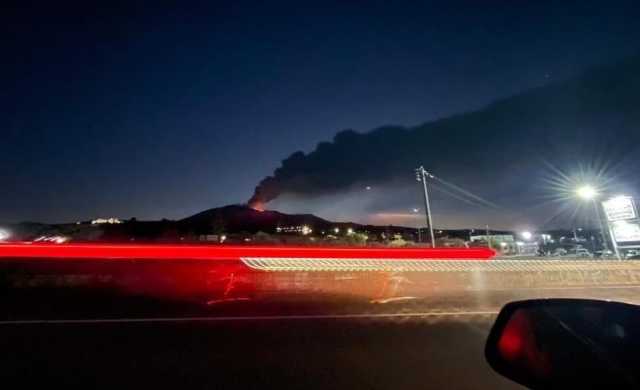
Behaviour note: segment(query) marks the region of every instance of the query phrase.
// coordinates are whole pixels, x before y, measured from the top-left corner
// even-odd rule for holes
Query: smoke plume
[[[331,142],[321,142],[311,153],[296,152],[283,160],[281,166],[259,183],[248,204],[259,208],[283,194],[313,197],[345,191],[360,183],[371,185],[415,179],[411,170],[422,164],[437,175],[498,203],[502,201],[516,203],[513,199],[535,191],[536,172],[545,171],[548,164],[569,170],[577,164],[596,162],[621,174],[635,174],[640,162],[636,151],[640,136],[640,111],[636,108],[640,97],[640,55],[614,65],[593,69],[581,77],[535,89],[494,103],[481,110],[426,123],[415,127],[387,126],[364,133],[348,130],[337,133]]]

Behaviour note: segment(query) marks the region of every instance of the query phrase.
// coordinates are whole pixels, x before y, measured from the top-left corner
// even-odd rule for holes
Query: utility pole
[[[596,217],[601,235],[602,242],[603,248],[603,258],[604,256],[604,251],[609,251],[609,246],[607,240],[604,226],[602,221],[602,217],[600,212],[600,208],[597,201],[594,198],[593,203],[593,204],[595,211]]]
[[[486,233],[487,243],[489,248],[492,249],[492,247],[490,235],[489,225],[487,223],[486,226]]]
[[[431,213],[430,204],[427,185],[427,178],[433,178],[434,176],[425,170],[423,166],[416,169],[416,180],[423,183],[423,188],[425,207],[426,221],[428,225],[430,234],[431,243],[431,247],[435,249],[435,241],[433,229]]]

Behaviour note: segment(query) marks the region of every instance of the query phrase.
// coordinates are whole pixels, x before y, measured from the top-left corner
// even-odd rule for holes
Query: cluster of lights
[[[313,232],[312,228],[306,225],[301,225],[303,226],[291,226],[279,227],[281,226],[276,227],[276,232],[279,233],[299,233],[303,235],[308,235],[312,233]]]
[[[91,224],[120,224],[123,222],[117,218],[99,218],[91,221]]]
[[[70,240],[68,239],[70,238],[63,236],[56,235],[54,236],[42,236],[37,238],[32,242],[45,242],[58,244],[62,244]]]

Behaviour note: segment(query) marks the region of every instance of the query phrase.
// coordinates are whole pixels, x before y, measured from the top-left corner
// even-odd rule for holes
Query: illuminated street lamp
[[[593,186],[589,185],[584,185],[578,188],[577,187],[576,194],[582,199],[587,200],[591,200],[595,199],[598,195],[598,192]]]

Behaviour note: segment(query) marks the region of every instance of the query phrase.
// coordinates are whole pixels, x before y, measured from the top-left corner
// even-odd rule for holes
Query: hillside
[[[323,229],[327,229],[335,224],[311,214],[286,214],[270,210],[258,211],[246,206],[240,205],[231,205],[222,207],[209,209],[178,221],[177,223],[182,229],[186,228],[198,231],[208,231],[215,229],[231,232],[238,232],[242,231],[251,232],[255,232],[259,231],[270,232],[275,231],[276,226],[295,226],[308,225]]]

